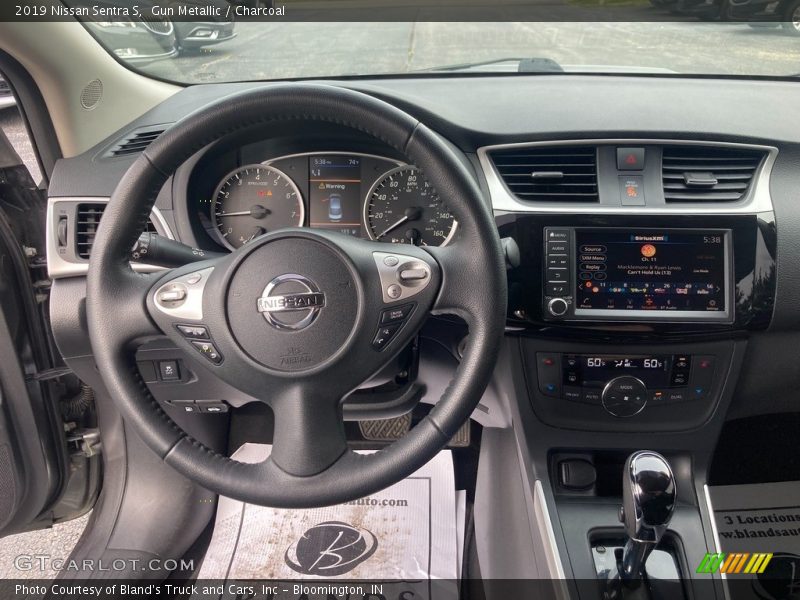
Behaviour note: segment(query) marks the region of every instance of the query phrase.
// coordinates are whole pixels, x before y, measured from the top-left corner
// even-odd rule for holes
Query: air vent
[[[491,157],[500,176],[514,195],[522,201],[584,202],[599,202],[597,179],[597,149],[592,146],[544,146],[494,151]]]
[[[157,138],[166,130],[166,126],[158,126],[135,130],[113,146],[108,151],[105,156],[110,157],[116,157],[127,156],[141,153]]]
[[[78,205],[76,215],[76,227],[75,231],[76,249],[76,254],[83,259],[89,259],[96,232],[106,205],[105,203],[83,203]],[[148,220],[146,231],[152,233],[159,233],[151,220]]]
[[[747,194],[756,173],[765,155],[763,151],[715,146],[668,146],[663,148],[662,169],[663,190],[666,202],[671,203],[715,202],[734,202],[740,200]]]

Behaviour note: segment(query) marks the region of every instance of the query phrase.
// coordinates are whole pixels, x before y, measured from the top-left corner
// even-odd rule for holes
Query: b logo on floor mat
[[[285,554],[285,562],[292,569],[300,574],[323,576],[336,576],[344,574],[354,569],[374,554],[377,548],[377,538],[373,533],[365,529],[355,527],[343,522],[330,521],[318,524],[307,530],[299,540],[288,548]]]

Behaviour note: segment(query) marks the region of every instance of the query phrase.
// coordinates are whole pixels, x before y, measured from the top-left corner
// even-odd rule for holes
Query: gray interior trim
[[[704,484],[703,489],[706,504],[709,514],[709,519],[711,524],[714,546],[714,551],[718,553],[721,551],[721,546],[716,522],[714,509],[708,484]],[[727,577],[724,572],[720,572],[719,575],[722,580],[722,586],[726,599],[730,599],[731,597],[727,581]]]
[[[560,555],[556,541],[552,521],[544,493],[542,482],[537,479],[534,484],[534,504],[535,512],[536,522],[540,529],[545,533],[548,544],[545,545],[545,551],[548,565],[551,569],[551,573],[554,579],[564,579],[565,575]]]
[[[773,211],[769,187],[770,177],[778,152],[776,147],[748,144],[695,140],[628,138],[594,139],[574,139],[492,145],[479,148],[477,154],[489,188],[493,209],[499,211],[538,213],[580,213],[633,214],[746,214]],[[747,196],[739,202],[721,202],[715,205],[708,203],[676,203],[665,206],[608,206],[596,203],[552,202],[524,202],[514,196],[503,181],[489,155],[492,151],[517,148],[574,145],[674,145],[697,145],[747,149],[765,151],[767,155]]]
[[[56,206],[60,203],[73,203],[77,202],[96,203],[107,203],[110,198],[90,197],[71,197],[67,198],[50,198],[48,201],[46,221],[46,243],[48,272],[51,279],[58,279],[67,277],[84,276],[88,273],[89,261],[77,261],[67,260],[59,254],[55,229],[55,216]],[[150,218],[159,234],[171,239],[176,239],[163,215],[157,207],[153,207]],[[132,264],[133,270],[140,272],[154,272],[164,269],[161,267],[139,263]]]

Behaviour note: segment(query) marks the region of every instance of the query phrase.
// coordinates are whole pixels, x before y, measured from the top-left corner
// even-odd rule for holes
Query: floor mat
[[[759,599],[770,600],[795,599],[800,588],[800,482],[781,482],[710,487],[709,491],[714,509],[721,555],[708,557],[698,568],[698,572],[723,572],[731,600]]]
[[[231,581],[257,579],[285,582],[314,579],[317,583],[328,582],[397,580],[403,584],[392,584],[394,598],[406,589],[419,598],[457,598],[457,585],[462,559],[458,541],[464,538],[465,493],[455,491],[451,451],[443,451],[421,469],[404,480],[367,498],[331,507],[305,510],[275,509],[246,504],[227,498],[220,498],[213,536],[198,578]],[[270,446],[246,443],[233,457],[243,462],[261,462],[269,455]],[[298,589],[287,585],[288,593]],[[365,595],[373,591],[367,586]],[[386,589],[381,595],[388,598]]]

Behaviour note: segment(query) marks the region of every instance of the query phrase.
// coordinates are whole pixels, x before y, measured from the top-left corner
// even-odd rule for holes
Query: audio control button
[[[607,412],[617,417],[628,417],[636,415],[644,409],[648,399],[647,388],[641,380],[631,376],[622,376],[609,381],[602,392],[602,403]]]
[[[567,301],[562,298],[552,298],[548,303],[547,307],[550,314],[554,316],[562,316],[566,314],[568,310],[568,305]]]

